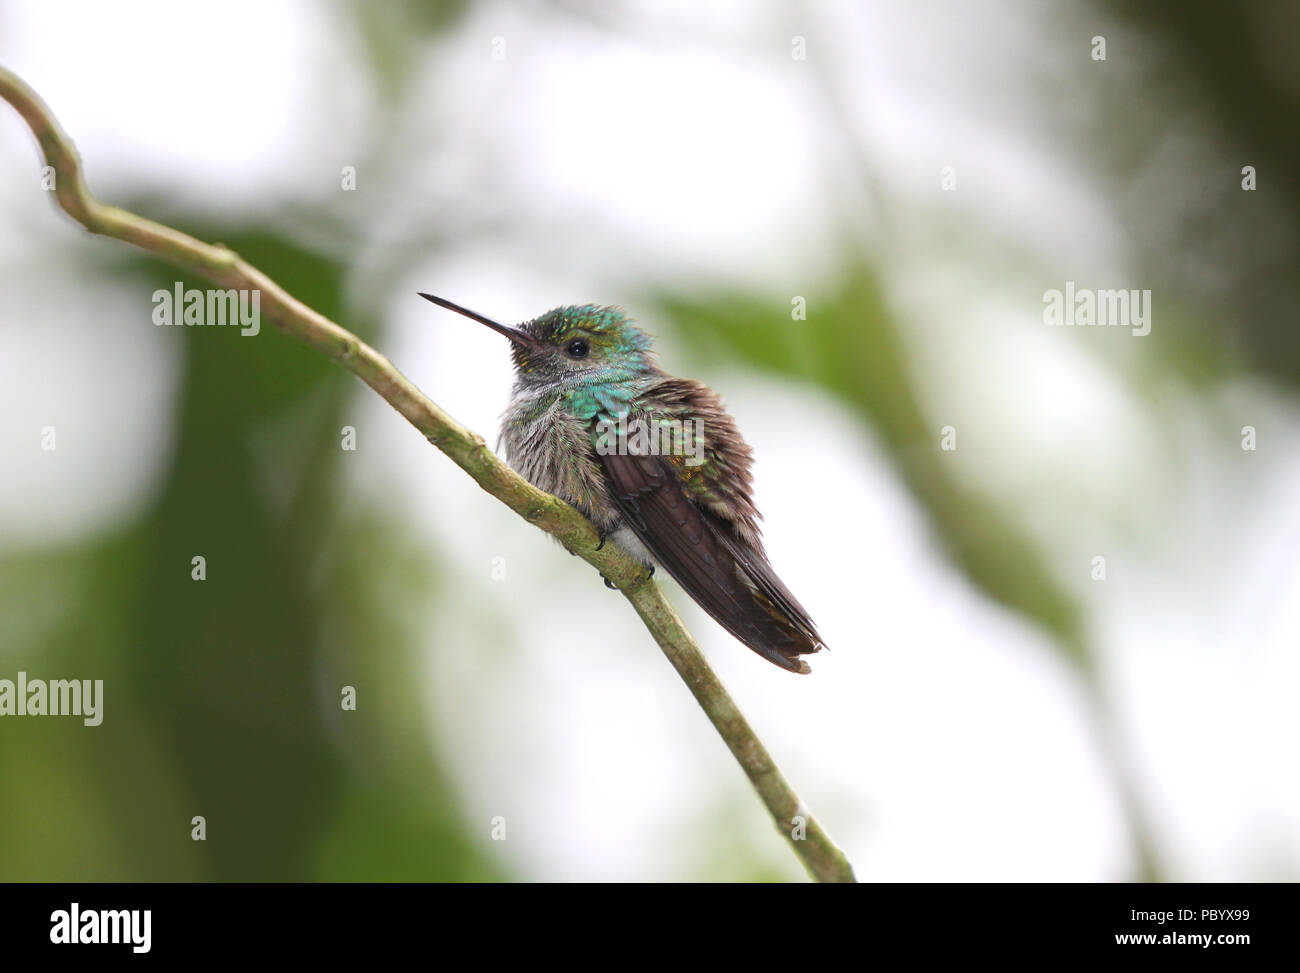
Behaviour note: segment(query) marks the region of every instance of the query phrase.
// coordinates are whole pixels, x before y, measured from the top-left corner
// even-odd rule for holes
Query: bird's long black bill
[[[440,297],[422,292],[416,292],[423,298],[437,305],[460,314],[487,326],[508,338],[515,343],[528,348],[536,350],[541,344],[536,339],[519,328],[504,324]]]

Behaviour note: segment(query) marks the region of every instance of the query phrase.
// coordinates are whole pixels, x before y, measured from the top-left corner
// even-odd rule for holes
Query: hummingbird
[[[591,304],[559,307],[519,325],[508,325],[439,297],[420,292],[424,299],[485,325],[510,340],[516,379],[500,430],[508,464],[537,488],[567,501],[597,526],[602,546],[607,539],[651,571],[661,565],[700,607],[747,647],[774,664],[797,674],[812,671],[802,657],[825,647],[810,616],[776,574],[765,554],[758,524],[761,516],[752,499],[751,450],[717,394],[701,382],[670,376],[654,362],[651,338],[619,309]]]

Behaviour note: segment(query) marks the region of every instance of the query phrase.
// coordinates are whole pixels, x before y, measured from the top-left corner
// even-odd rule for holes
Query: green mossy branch
[[[36,137],[45,160],[55,171],[54,194],[61,208],[90,232],[131,243],[224,288],[260,291],[261,310],[277,329],[307,344],[358,376],[484,489],[529,522],[557,538],[620,588],[696,699],[752,783],[780,831],[816,881],[853,882],[855,877],[845,856],[805,808],[702,655],[700,649],[658,587],[640,564],[608,544],[600,548],[596,528],[570,505],[533,487],[488,449],[482,437],[460,425],[426,397],[383,356],[346,329],[302,303],[226,247],[207,244],[167,226],[96,200],[87,189],[76,149],[40,97],[17,76],[0,67],[0,96],[14,107]]]

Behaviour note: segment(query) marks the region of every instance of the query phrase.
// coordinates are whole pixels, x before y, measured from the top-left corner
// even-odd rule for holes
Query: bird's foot
[[[608,536],[607,532],[603,530],[598,530],[599,542],[597,546],[594,550],[597,551],[601,550],[604,546]]]
[[[618,590],[616,585],[610,581],[608,577],[601,575],[603,581],[606,587],[611,590]]]

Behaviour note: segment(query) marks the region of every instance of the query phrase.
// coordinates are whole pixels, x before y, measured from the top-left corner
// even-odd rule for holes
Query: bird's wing
[[[750,492],[750,451],[714,393],[698,383],[666,378],[638,400],[626,423],[629,430],[639,421],[651,426],[666,418],[688,416],[702,421],[704,442],[699,463],[688,462],[682,454],[639,454],[627,448],[600,452],[599,457],[608,480],[610,494],[631,529],[665,570],[715,619],[743,643],[773,663],[794,672],[811,671],[799,656],[816,651],[823,646],[807,613],[778,578],[763,553]]]

